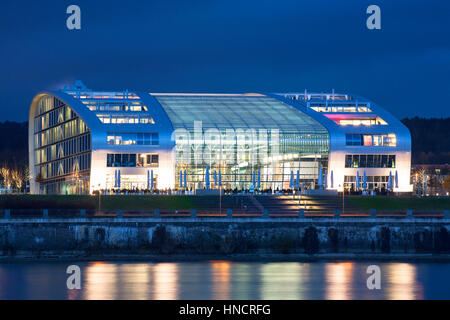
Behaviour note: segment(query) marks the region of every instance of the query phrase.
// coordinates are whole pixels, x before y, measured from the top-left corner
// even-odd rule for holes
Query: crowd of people
[[[194,195],[195,191],[192,189],[182,188],[184,189],[142,189],[134,188],[132,189],[104,189],[100,190],[100,191],[102,195]],[[230,188],[222,188],[222,194],[227,195],[246,195],[250,194],[269,195],[287,195],[298,194],[303,191],[308,189],[307,188],[301,189],[278,189],[273,190],[272,188],[267,189],[237,188],[232,189]],[[98,194],[99,190],[95,190],[93,194]],[[216,187],[215,190],[219,190]]]

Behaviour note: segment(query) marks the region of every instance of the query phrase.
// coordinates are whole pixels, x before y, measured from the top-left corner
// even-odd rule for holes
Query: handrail
[[[436,211],[399,210],[393,211],[379,211],[372,209],[368,211],[360,210],[346,210],[344,214],[341,214],[339,209],[329,210],[320,210],[296,209],[261,212],[258,210],[247,210],[228,208],[224,208],[221,213],[217,208],[211,209],[160,209],[156,208],[152,210],[135,210],[91,211],[84,209],[78,210],[66,209],[58,209],[55,215],[55,210],[47,209],[2,209],[0,220],[31,218],[51,219],[58,218],[60,219],[78,217],[101,218],[144,217],[194,217],[231,217],[235,218],[244,217],[251,217],[278,218],[282,217],[319,218],[324,217],[347,218],[389,218],[410,219],[441,218],[450,219],[450,210]]]

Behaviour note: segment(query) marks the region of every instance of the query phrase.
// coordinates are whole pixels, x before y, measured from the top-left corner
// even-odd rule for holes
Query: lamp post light
[[[221,189],[222,191],[221,186],[221,184],[219,184],[219,213],[220,215],[222,211],[222,207],[221,194]]]
[[[418,183],[418,174],[416,171],[415,176],[416,191],[417,196],[419,196]]]
[[[219,214],[221,214],[222,210],[222,202],[221,198],[222,194],[221,189],[222,191],[222,176],[221,172],[222,170],[221,161],[219,164],[219,175],[218,179],[219,195]]]
[[[80,182],[79,175],[79,171],[76,171],[74,175],[75,175],[75,192],[76,194],[80,194],[80,188],[79,186]]]
[[[98,208],[99,208],[98,210],[100,213],[101,209],[101,193],[100,184],[98,184],[99,199],[99,203]]]

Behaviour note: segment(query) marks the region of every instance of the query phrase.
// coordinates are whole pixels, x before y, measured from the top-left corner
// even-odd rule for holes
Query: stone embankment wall
[[[428,219],[420,218],[402,219],[388,218],[344,218],[164,218],[116,218],[44,219],[0,219],[0,256],[9,257],[24,255],[35,257],[46,255],[66,255],[70,256],[112,254],[139,255],[152,254],[164,255],[173,254],[210,254],[215,255],[242,254],[301,253],[314,255],[324,253],[354,253],[413,254],[427,253],[450,254],[450,219],[438,218]]]

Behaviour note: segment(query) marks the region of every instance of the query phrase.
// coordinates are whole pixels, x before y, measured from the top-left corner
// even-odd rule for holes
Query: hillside
[[[427,119],[415,117],[410,119],[403,119],[402,121],[409,129],[411,133],[412,143],[412,154],[413,164],[450,164],[450,118],[442,119],[430,118],[432,119]]]
[[[8,122],[0,122],[0,166],[2,166],[6,163],[10,168],[18,167],[22,167],[27,165],[28,161],[28,125],[26,122],[20,123],[6,121]]]

